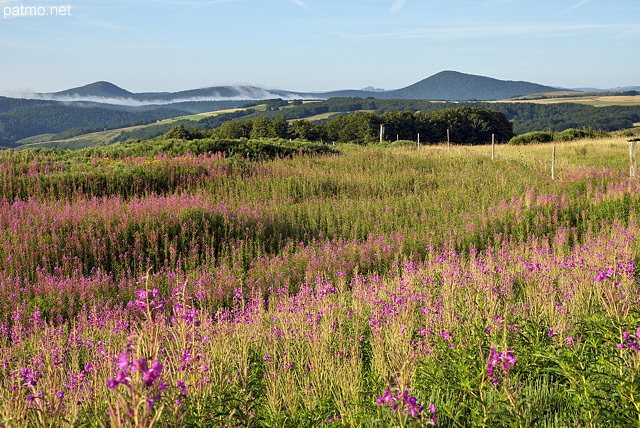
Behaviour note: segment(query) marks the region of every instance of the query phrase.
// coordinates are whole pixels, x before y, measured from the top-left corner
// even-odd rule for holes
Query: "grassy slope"
[[[66,139],[54,140],[51,137],[55,134],[45,134],[18,141],[20,148],[38,147],[72,149],[77,149],[94,146],[102,146],[110,144],[111,140],[116,137],[123,131],[128,131],[147,127],[151,127],[159,124],[172,123],[181,120],[185,120],[198,121],[208,117],[245,110],[249,108],[259,111],[265,111],[267,106],[263,104],[246,108],[227,109],[184,116],[164,120],[145,125],[141,125],[91,133],[78,136]],[[318,120],[324,117],[319,117],[311,120]],[[307,103],[316,101],[304,101]]]
[[[19,141],[20,148],[39,147],[70,149],[77,149],[94,146],[102,146],[110,144],[111,140],[116,137],[123,131],[129,131],[154,126],[160,124],[172,123],[181,120],[185,120],[198,121],[211,116],[243,110],[243,108],[236,108],[183,116],[164,120],[149,124],[121,128],[105,131],[96,132],[82,135],[66,139],[56,140],[51,139],[52,134],[47,134],[32,137]],[[257,106],[253,109],[263,110],[265,106]]]

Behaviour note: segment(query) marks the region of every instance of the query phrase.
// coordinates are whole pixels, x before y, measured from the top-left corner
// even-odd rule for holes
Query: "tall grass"
[[[343,154],[250,161],[216,155],[135,158],[79,157],[57,154],[5,153],[0,161],[0,288],[5,297],[0,304],[0,423],[9,426],[320,426],[442,425],[447,426],[598,426],[612,421],[621,426],[635,426],[640,419],[640,404],[635,397],[639,363],[636,347],[638,320],[638,181],[627,178],[627,148],[623,139],[563,143],[558,150],[556,181],[551,180],[549,146],[498,146],[494,162],[487,147],[342,148]]]

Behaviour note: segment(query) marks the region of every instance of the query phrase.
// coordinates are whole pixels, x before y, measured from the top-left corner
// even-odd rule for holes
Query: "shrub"
[[[553,137],[553,141],[570,141],[574,140],[588,137],[588,133],[586,131],[577,129],[570,128],[561,132],[554,133]]]
[[[570,128],[560,132],[532,132],[520,135],[513,138],[509,141],[509,144],[517,145],[543,143],[550,142],[563,142],[586,138],[600,138],[609,136],[608,132],[602,130],[591,128],[578,129]]]
[[[287,140],[274,138],[270,139],[217,139],[213,138],[189,139],[160,137],[156,139],[143,142],[137,141],[129,141],[93,150],[105,155],[113,156],[117,154],[121,156],[154,156],[164,153],[170,156],[180,156],[186,153],[197,155],[209,153],[224,153],[228,156],[236,155],[250,159],[269,158],[288,156],[298,153],[304,154],[325,153],[336,153],[336,150],[325,144],[311,143],[301,140]]]
[[[620,133],[619,134],[619,135],[625,137],[631,137],[635,136],[635,132],[633,130],[629,129],[618,132]]]
[[[553,134],[550,132],[532,132],[524,134],[512,138],[509,142],[509,144],[516,145],[521,145],[541,143],[550,142],[553,140]]]
[[[561,132],[554,133],[553,138],[554,141],[570,141],[578,139],[587,138],[601,138],[609,136],[608,132],[598,129],[591,128],[577,129],[570,128]]]

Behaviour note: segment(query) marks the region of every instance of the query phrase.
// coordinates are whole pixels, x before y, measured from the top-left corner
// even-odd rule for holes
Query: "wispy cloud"
[[[105,20],[89,20],[89,21],[77,23],[80,25],[87,27],[96,28],[100,28],[108,30],[117,31],[127,31],[131,30],[131,28],[121,25]]]
[[[401,39],[414,39],[438,37],[455,39],[474,38],[485,38],[532,34],[537,35],[546,35],[581,32],[583,31],[611,29],[617,28],[624,29],[627,27],[620,25],[586,24],[567,25],[507,25],[501,26],[467,27],[429,28],[419,28],[406,30],[386,32],[361,34],[349,33],[332,33],[342,38],[353,39],[382,38]]]
[[[220,95],[217,90],[211,90],[209,94],[192,97],[180,97],[179,94],[158,99],[142,99],[131,97],[124,98],[120,97],[108,97],[69,95],[61,96],[54,93],[12,92],[4,92],[5,96],[72,103],[78,103],[82,102],[129,106],[136,107],[154,105],[167,105],[175,103],[190,102],[224,101],[233,100],[256,100],[273,98],[294,99],[316,99],[307,94],[289,93],[284,95],[280,92],[272,92],[266,89],[252,86],[230,85],[223,89],[235,93],[231,96]],[[203,92],[207,91],[203,88]]]
[[[390,10],[392,13],[396,13],[397,12],[404,6],[405,2],[405,0],[395,0]]]
[[[216,4],[240,2],[245,0],[149,0],[147,1],[168,4],[185,7],[184,11],[192,11],[190,10],[205,8]]]
[[[240,1],[242,0],[147,0],[148,3],[161,3],[181,5],[188,5],[192,6],[196,5],[203,6],[220,3],[223,3]]]
[[[183,6],[188,10],[206,7],[214,5],[223,3],[227,3],[240,2],[245,0],[143,0],[147,3],[162,5],[162,4],[167,5]],[[131,2],[124,3],[130,5]]]
[[[619,39],[630,39],[639,38],[640,36],[640,25],[631,25],[633,26],[629,26],[622,32],[616,37]]]
[[[583,6],[592,1],[593,0],[581,0],[581,1],[569,8],[568,11],[571,11]]]
[[[305,4],[303,0],[291,0],[293,3],[303,8],[308,8],[306,4]]]

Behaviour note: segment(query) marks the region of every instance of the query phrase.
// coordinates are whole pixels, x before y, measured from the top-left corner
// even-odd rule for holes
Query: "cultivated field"
[[[251,161],[216,154],[142,157],[75,156],[71,153],[0,152],[0,338],[0,426],[164,426],[294,427],[307,426],[540,426],[637,426],[640,422],[640,325],[638,269],[640,226],[640,180],[629,177],[628,144],[622,137],[557,144],[555,180],[551,180],[551,145],[497,146],[493,161],[490,147],[411,146],[390,148],[336,146],[343,154]]]
[[[535,94],[530,96],[520,97],[509,100],[503,100],[498,102],[536,103],[540,104],[575,103],[589,105],[597,107],[614,106],[629,106],[640,105],[640,95],[634,95],[618,96],[590,94],[578,95],[569,91],[570,92],[556,92],[541,94]],[[541,96],[543,98],[536,98]]]

